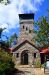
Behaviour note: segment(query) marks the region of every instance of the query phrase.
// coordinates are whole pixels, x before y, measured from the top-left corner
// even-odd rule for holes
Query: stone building
[[[33,36],[35,35],[33,31],[34,18],[34,14],[19,14],[19,16],[20,22],[19,20],[20,26],[20,36],[18,38],[18,42],[16,46],[14,47],[12,51],[13,51],[12,54],[13,52],[13,57],[15,57],[15,64],[20,65],[30,65],[34,64],[34,63],[37,57],[38,58],[40,59],[40,55],[37,47],[35,46],[33,41],[32,40]]]

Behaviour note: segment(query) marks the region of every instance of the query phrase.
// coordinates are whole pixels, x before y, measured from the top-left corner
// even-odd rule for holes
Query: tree
[[[7,52],[5,52],[5,50],[3,49],[7,47],[8,49],[8,43],[5,41],[0,40],[0,75],[12,75],[14,70],[15,70],[14,65],[14,63],[12,61],[12,55]],[[2,33],[5,28],[4,29],[0,28],[0,38],[1,40]]]
[[[3,36],[2,33],[6,28],[0,28],[0,47],[5,48],[5,47],[9,47],[9,45],[8,41],[6,42],[2,40],[2,37],[5,36],[7,39],[8,37],[4,35]]]
[[[44,16],[46,17],[42,16],[43,17],[39,18],[39,20],[33,25],[38,26],[38,31],[37,29],[33,31],[36,33],[36,37],[34,37],[34,39],[39,47],[43,47],[44,48],[49,46],[49,16]]]
[[[0,39],[2,35],[2,32],[7,28],[0,28]]]
[[[0,4],[1,3],[5,5],[10,4],[10,0],[0,0]]]
[[[10,45],[14,45],[17,44],[17,39],[18,37],[16,33],[15,33],[10,37],[9,41]]]
[[[0,0],[0,2],[2,1],[4,0]]]
[[[0,50],[0,75],[11,75],[9,74],[13,75],[12,74],[15,68],[14,67],[14,63],[12,61],[12,55],[8,53],[3,50]]]

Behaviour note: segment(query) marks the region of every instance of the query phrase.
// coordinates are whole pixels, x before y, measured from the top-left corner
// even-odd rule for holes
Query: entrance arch
[[[28,51],[26,50],[22,52],[21,55],[21,64],[24,65],[28,65]]]

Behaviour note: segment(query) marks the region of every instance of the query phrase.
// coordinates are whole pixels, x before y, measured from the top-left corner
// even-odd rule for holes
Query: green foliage
[[[12,59],[12,55],[8,53],[3,50],[0,50],[0,60],[6,62]]]
[[[10,46],[11,44],[14,40],[15,38],[16,42],[18,37],[16,33],[14,33],[10,38],[9,40]]]
[[[2,1],[4,0],[0,0],[0,2]]]
[[[36,38],[35,36],[34,39],[38,45],[38,46],[43,47],[48,47],[49,45],[49,17],[45,17],[43,16],[40,18],[39,19],[35,24],[36,27],[37,25],[39,29],[38,30],[34,30],[36,34]]]
[[[0,61],[0,75],[7,74],[11,71],[15,70],[14,69],[14,63],[13,65],[12,61],[8,61],[7,63],[2,61],[1,63]]]
[[[7,28],[0,28],[0,47],[4,49],[4,48],[8,48],[9,46],[9,44],[8,39],[7,41],[7,42],[2,40],[2,37],[5,36],[6,38],[7,39],[9,38],[7,36],[3,35],[2,36],[3,31]]]
[[[41,67],[41,64],[39,59],[38,57],[34,63],[34,67],[39,68]]]
[[[0,39],[3,31],[4,30],[7,28],[2,28],[4,29],[0,28]]]
[[[1,41],[1,46],[0,46],[2,49],[6,49],[7,48],[8,49],[9,48],[9,44],[7,40],[7,42],[5,41]]]
[[[12,61],[12,55],[4,51],[5,50],[0,50],[0,75],[5,75],[9,75],[14,69],[14,63]],[[9,74],[8,74],[8,73],[9,73]]]
[[[10,1],[8,0],[0,0],[0,4],[1,3],[5,5],[10,4]]]

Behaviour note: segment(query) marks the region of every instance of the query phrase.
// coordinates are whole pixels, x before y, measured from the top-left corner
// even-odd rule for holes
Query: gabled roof
[[[17,50],[26,43],[28,43],[34,47],[39,50],[38,47],[35,46],[31,41],[25,40],[24,41],[16,45],[15,47],[9,49],[13,52]]]

